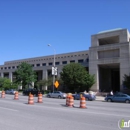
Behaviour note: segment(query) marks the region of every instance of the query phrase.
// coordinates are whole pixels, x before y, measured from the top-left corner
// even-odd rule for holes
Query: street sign
[[[57,75],[57,67],[52,67],[52,75]]]
[[[57,89],[59,86],[59,82],[57,80],[54,84]]]

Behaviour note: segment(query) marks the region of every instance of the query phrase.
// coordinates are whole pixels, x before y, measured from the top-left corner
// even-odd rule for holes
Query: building
[[[111,30],[97,33],[97,34],[91,36],[91,46],[88,50],[76,52],[61,54],[56,55],[56,59],[55,64],[58,68],[58,76],[61,71],[63,66],[72,62],[79,63],[80,63],[88,70],[90,74],[94,74],[96,79],[96,83],[92,86],[91,90],[96,91],[111,91],[109,90],[118,91],[125,91],[122,83],[124,74],[125,74],[129,75],[130,71],[130,35],[128,30],[126,29],[117,29],[115,30]],[[53,65],[54,57],[53,55],[49,55],[51,56],[47,56],[32,58],[24,59],[20,60],[10,61],[5,62],[4,65],[0,65],[0,76],[3,77],[7,77],[11,79],[12,82],[13,80],[13,73],[21,62],[26,62],[30,64],[32,64],[33,68],[36,72],[38,76],[38,80],[40,80],[46,78],[51,75],[51,69]]]

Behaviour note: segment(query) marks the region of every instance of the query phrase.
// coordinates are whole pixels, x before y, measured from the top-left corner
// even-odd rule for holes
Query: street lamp
[[[56,52],[54,47],[50,44],[48,44],[48,46],[53,48],[54,54],[54,58],[52,70],[53,80],[53,91],[54,93],[54,89],[55,77],[56,73],[55,66],[55,58]]]

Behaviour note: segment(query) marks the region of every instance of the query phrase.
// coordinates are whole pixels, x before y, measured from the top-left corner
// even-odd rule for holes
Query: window
[[[58,65],[61,63],[59,62],[54,63],[57,65]]]
[[[82,59],[78,60],[78,63],[83,63],[83,61],[85,60]]]
[[[53,64],[51,63],[53,62],[49,63],[49,66]]]
[[[32,64],[32,67],[34,67],[34,64]]]
[[[42,66],[46,66],[46,63],[43,63]]]
[[[40,66],[40,64],[37,64],[37,66]]]
[[[6,69],[7,69],[7,67],[3,68]]]
[[[121,95],[121,97],[128,97],[125,95]]]
[[[13,69],[15,69],[15,66],[12,66]]]
[[[62,61],[62,64],[67,64],[67,61]]]
[[[70,63],[75,63],[75,60],[71,60]]]
[[[9,70],[11,67],[8,67]]]
[[[3,70],[3,68],[0,69]]]
[[[17,68],[19,67],[18,65]]]

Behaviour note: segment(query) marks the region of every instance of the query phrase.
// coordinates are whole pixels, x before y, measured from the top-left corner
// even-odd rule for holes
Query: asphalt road
[[[87,101],[87,109],[83,109],[79,108],[80,103],[79,100],[75,100],[74,103],[75,107],[73,108],[65,107],[66,101],[65,99],[43,98],[43,103],[37,103],[37,97],[34,97],[34,105],[29,105],[28,102],[28,96],[19,96],[19,100],[13,100],[14,96],[12,95],[6,95],[6,97],[4,98],[0,98],[0,130],[118,130],[118,121],[122,119],[125,119],[126,121],[130,120],[130,104],[120,103],[111,103],[99,101]]]

